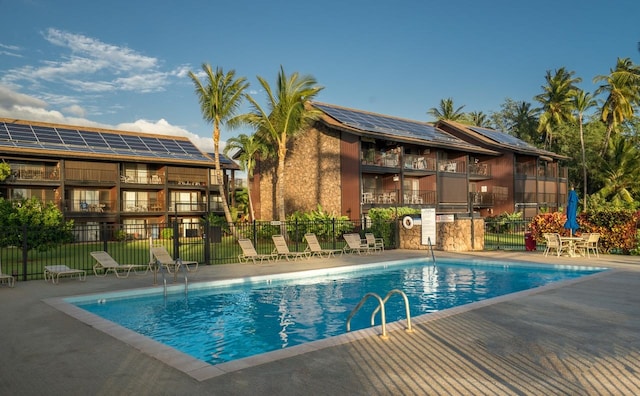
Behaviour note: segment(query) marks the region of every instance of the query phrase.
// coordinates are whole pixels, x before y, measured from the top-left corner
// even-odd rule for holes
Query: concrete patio
[[[117,339],[53,307],[50,303],[60,297],[152,286],[153,275],[133,276],[127,279],[87,277],[86,282],[64,279],[56,286],[42,281],[17,282],[14,289],[2,287],[0,291],[2,350],[0,357],[0,393],[20,395],[172,395],[179,394],[202,395],[301,395],[344,394],[364,395],[433,394],[477,395],[516,394],[640,394],[640,257],[602,255],[598,258],[544,257],[541,252],[498,252],[461,254],[436,252],[436,257],[485,258],[573,265],[605,266],[614,270],[561,284],[544,287],[414,319],[415,333],[406,333],[398,326],[391,326],[390,338],[384,341],[374,333],[290,354],[277,354],[272,358],[259,357],[251,363],[199,378],[166,362],[168,358],[160,353],[156,357],[129,345],[126,339]],[[348,255],[341,258],[264,264],[234,264],[203,267],[189,277],[191,282],[399,259],[421,256],[424,252],[397,250],[377,255]],[[206,371],[219,370],[207,365]]]

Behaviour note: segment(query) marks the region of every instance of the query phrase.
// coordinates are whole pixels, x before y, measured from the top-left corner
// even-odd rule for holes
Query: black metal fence
[[[237,242],[238,237],[251,239],[258,253],[270,253],[274,247],[271,236],[277,234],[287,235],[289,248],[293,251],[302,251],[307,247],[303,235],[308,232],[315,233],[323,248],[341,249],[345,243],[342,237],[345,233],[358,232],[363,236],[366,231],[384,238],[386,248],[396,247],[395,223],[371,224],[333,219],[329,221],[303,222],[263,222],[237,223],[233,225],[212,225],[204,222],[199,224],[171,224],[147,226],[126,224],[122,225],[107,224],[77,225],[73,231],[75,242],[62,244],[46,250],[30,249],[28,238],[33,238],[37,229],[0,229],[0,242],[9,239],[22,241],[11,246],[0,247],[0,259],[3,273],[13,274],[17,280],[43,279],[44,266],[64,264],[72,268],[83,269],[91,272],[94,262],[89,253],[98,250],[106,251],[122,264],[145,264],[151,262],[150,245],[163,245],[175,257],[204,264],[220,264],[237,262],[241,250]],[[528,220],[515,221],[485,221],[485,250],[525,250]],[[7,239],[7,233],[12,233],[12,237]]]
[[[150,254],[150,246],[163,245],[175,257],[190,261],[197,261],[202,264],[217,264],[238,262],[238,255],[242,252],[236,238],[247,238],[252,240],[258,253],[270,253],[274,247],[271,236],[277,234],[286,235],[290,251],[303,251],[307,246],[303,235],[308,232],[315,233],[323,248],[340,249],[345,243],[342,237],[345,233],[357,232],[364,236],[364,232],[371,231],[379,235],[387,236],[385,240],[388,247],[395,246],[395,239],[391,224],[367,225],[365,230],[360,222],[333,220],[328,221],[304,222],[262,222],[238,223],[231,225],[214,225],[203,222],[198,224],[179,224],[174,222],[170,224],[148,226],[131,224],[119,225],[110,224],[76,225],[73,231],[74,242],[61,244],[49,249],[30,248],[29,238],[34,238],[38,231],[33,229],[0,229],[0,241],[12,240],[14,245],[0,247],[0,257],[3,273],[13,274],[17,280],[43,279],[44,266],[63,264],[76,269],[83,269],[91,272],[95,263],[89,252],[101,250],[106,251],[117,261],[122,264],[146,264],[152,261]],[[6,233],[12,233],[10,239]]]

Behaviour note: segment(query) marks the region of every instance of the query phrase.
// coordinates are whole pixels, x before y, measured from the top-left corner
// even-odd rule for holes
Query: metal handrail
[[[398,289],[393,289],[388,293],[382,301],[386,303],[390,297],[394,294],[399,294],[403,297],[405,304],[406,313],[407,321],[407,326],[405,331],[409,332],[413,332],[412,328],[411,323],[410,311],[408,298],[404,292]],[[380,311],[380,306],[378,306],[373,312],[371,316],[371,326],[374,326],[375,322],[375,317],[378,311]],[[384,315],[382,315],[382,319],[384,322]]]
[[[347,332],[350,332],[350,322],[352,318],[355,314],[362,306],[368,298],[373,297],[377,299],[379,303],[379,308],[381,307],[382,331],[381,338],[386,339],[388,338],[386,330],[386,315],[384,307],[384,303],[380,296],[373,292],[369,292],[363,297],[357,305],[351,312],[347,320]]]
[[[433,247],[430,237],[428,237],[427,240],[430,251],[431,252],[432,260],[435,265],[436,262]]]

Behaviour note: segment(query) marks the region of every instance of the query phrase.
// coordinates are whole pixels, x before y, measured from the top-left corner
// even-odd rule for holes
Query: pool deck
[[[436,394],[461,395],[532,394],[640,394],[640,257],[601,255],[600,259],[543,256],[541,252],[511,252],[499,251],[462,254],[436,252],[436,257],[472,259],[498,259],[556,264],[604,266],[614,270],[579,279],[498,298],[413,319],[413,333],[404,332],[400,322],[389,327],[389,338],[384,340],[372,329],[295,351],[264,355],[219,367],[200,364],[163,350],[153,351],[154,345],[141,346],[135,336],[87,320],[81,321],[55,307],[62,297],[153,286],[151,274],[120,279],[112,275],[100,279],[90,274],[84,283],[75,279],[61,279],[58,285],[37,281],[17,282],[15,288],[0,287],[1,324],[0,394],[29,395],[213,395],[301,395],[346,394],[361,395]],[[262,264],[234,264],[202,267],[189,277],[189,282],[234,278],[424,256],[425,252],[396,250],[373,255],[346,255],[341,258]]]

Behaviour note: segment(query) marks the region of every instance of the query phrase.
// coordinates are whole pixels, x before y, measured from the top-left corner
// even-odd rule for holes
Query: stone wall
[[[338,132],[322,129],[313,128],[300,135],[289,145],[285,165],[285,206],[287,215],[297,211],[308,211],[317,209],[319,203],[325,212],[341,215],[340,141]],[[260,189],[260,211],[257,215],[259,219],[268,220],[277,218],[275,192],[274,188],[277,160],[272,160],[264,163],[261,170]]]
[[[471,238],[471,219],[457,219],[452,222],[446,222],[436,223],[436,242],[432,241],[434,249],[446,251],[461,252],[484,249],[484,219],[474,219],[474,228],[473,232],[474,238],[474,244],[472,248]],[[421,245],[421,229],[420,225],[416,225],[411,229],[407,229],[401,226],[399,230],[399,246],[401,249],[424,250],[429,250],[428,245]]]

